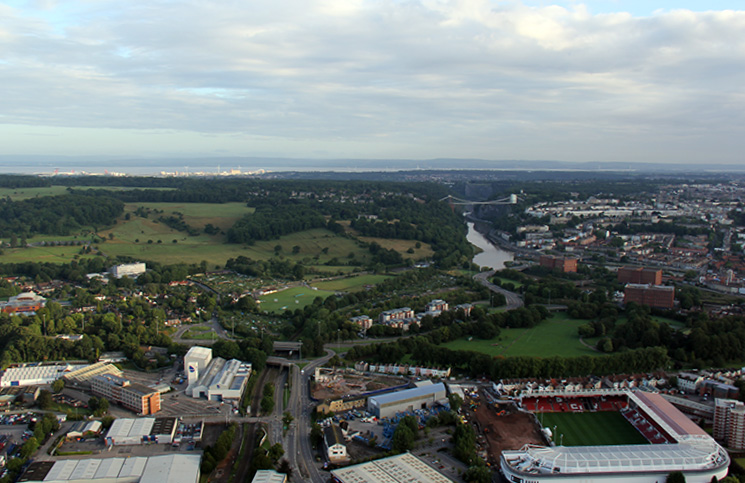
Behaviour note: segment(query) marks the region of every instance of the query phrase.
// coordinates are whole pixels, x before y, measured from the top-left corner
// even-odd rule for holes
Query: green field
[[[3,253],[0,256],[0,263],[18,263],[30,261],[38,262],[67,263],[77,257],[80,259],[93,257],[95,255],[87,254],[83,255],[79,253],[82,248],[79,246],[60,246],[56,247],[33,247],[14,249],[3,249]]]
[[[513,284],[514,288],[518,289],[524,285],[520,282],[516,281],[502,277],[495,277],[495,279],[501,281],[502,285],[507,284]]]
[[[311,304],[316,297],[320,297],[325,298],[334,294],[334,292],[319,290],[314,290],[306,286],[300,286],[287,289],[274,293],[266,295],[260,298],[260,310],[268,312],[275,312],[280,313],[286,310],[293,310],[304,307]]]
[[[0,188],[0,197],[4,198],[9,197],[14,201],[18,201],[38,197],[63,195],[68,193],[68,186],[52,185],[54,186],[33,188],[28,187],[22,188]],[[84,191],[94,189],[103,189],[111,191],[117,191],[138,189],[157,190],[170,190],[174,188],[157,188],[145,187],[141,188],[135,187],[122,187],[108,186],[104,187],[90,186],[73,186],[70,188],[80,191]]]
[[[536,414],[543,427],[548,427],[554,435],[554,442],[558,445],[563,443],[564,446],[586,446],[648,444],[648,442],[619,412],[584,412],[582,413],[542,413]]]
[[[378,284],[392,277],[383,275],[382,275],[358,275],[334,280],[324,281],[311,284],[320,290],[333,291],[342,291],[351,292],[364,290],[365,286]]]
[[[467,337],[448,342],[444,346],[453,350],[467,350],[484,353],[493,356],[526,356],[549,357],[553,356],[572,357],[585,355],[602,356],[603,354],[586,347],[580,343],[577,329],[580,325],[587,324],[586,320],[571,319],[564,313],[556,313],[551,318],[544,321],[534,328],[526,329],[502,329],[500,334],[497,338],[489,340],[483,340],[472,336],[471,340]]]

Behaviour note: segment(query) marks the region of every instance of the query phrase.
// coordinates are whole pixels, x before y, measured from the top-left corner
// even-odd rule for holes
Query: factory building
[[[379,482],[394,483],[426,482],[431,483],[452,483],[454,482],[409,452],[394,456],[334,470],[331,473],[334,481],[341,483],[375,483]]]
[[[241,397],[251,373],[252,364],[233,359],[228,361],[219,357],[212,359],[212,349],[194,346],[186,355],[184,359],[189,383],[185,393],[195,398],[206,398],[212,401],[230,401],[237,405]]]
[[[88,367],[88,364],[52,363],[28,363],[26,364],[18,364],[6,369],[0,379],[0,387],[42,385],[49,384],[69,373]]]
[[[439,402],[446,400],[447,397],[444,383],[437,383],[377,396],[371,396],[368,400],[368,411],[379,418],[385,418],[393,416],[399,412],[411,411],[417,409],[421,409],[428,408]]]
[[[201,456],[197,454],[177,454],[149,457],[120,457],[101,459],[69,459],[53,461],[40,461],[32,463],[17,481],[23,483],[198,483],[200,479],[200,464]]]
[[[165,417],[167,418],[122,418],[114,420],[105,438],[107,445],[117,446],[122,445],[133,445],[150,443],[171,444],[174,440],[176,429],[176,418]]]

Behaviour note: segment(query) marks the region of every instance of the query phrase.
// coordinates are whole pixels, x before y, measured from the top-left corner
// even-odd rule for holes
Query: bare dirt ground
[[[407,381],[400,377],[382,375],[370,376],[365,376],[350,374],[346,374],[339,370],[337,373],[330,376],[328,381],[323,383],[314,383],[312,389],[314,398],[320,400],[331,399],[335,399],[362,394],[368,392],[388,387],[394,387],[405,383]]]
[[[486,439],[489,462],[494,466],[499,462],[500,453],[504,450],[512,450],[521,448],[525,444],[536,444],[541,445],[546,444],[531,414],[520,412],[514,409],[506,411],[506,415],[498,416],[498,410],[483,404],[470,416],[478,422],[479,429]]]

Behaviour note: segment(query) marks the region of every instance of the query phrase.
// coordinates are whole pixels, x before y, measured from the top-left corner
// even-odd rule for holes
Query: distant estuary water
[[[473,258],[473,263],[483,267],[488,267],[497,270],[505,268],[505,262],[515,259],[512,253],[501,249],[490,242],[480,233],[474,228],[474,223],[467,223],[468,228],[467,239],[471,244],[483,250]]]

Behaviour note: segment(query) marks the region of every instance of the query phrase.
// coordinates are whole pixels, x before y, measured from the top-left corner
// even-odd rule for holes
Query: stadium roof
[[[520,472],[530,474],[620,473],[624,472],[675,471],[691,471],[714,468],[729,464],[729,458],[722,448],[711,440],[698,440],[675,444],[599,446],[587,446],[569,447],[563,446],[549,447],[527,446],[520,450],[503,452],[502,457],[509,466]]]
[[[409,453],[399,455],[331,471],[333,477],[341,483],[453,483],[451,480]]]
[[[369,400],[380,406],[400,401],[418,397],[425,397],[436,393],[445,391],[445,387],[443,383],[435,384],[419,387],[382,395],[369,397]]]
[[[658,422],[664,422],[668,427],[674,431],[679,440],[688,436],[702,436],[709,437],[707,433],[660,395],[657,394],[638,391],[632,394],[637,400],[641,402],[652,412],[651,416],[655,417]]]

